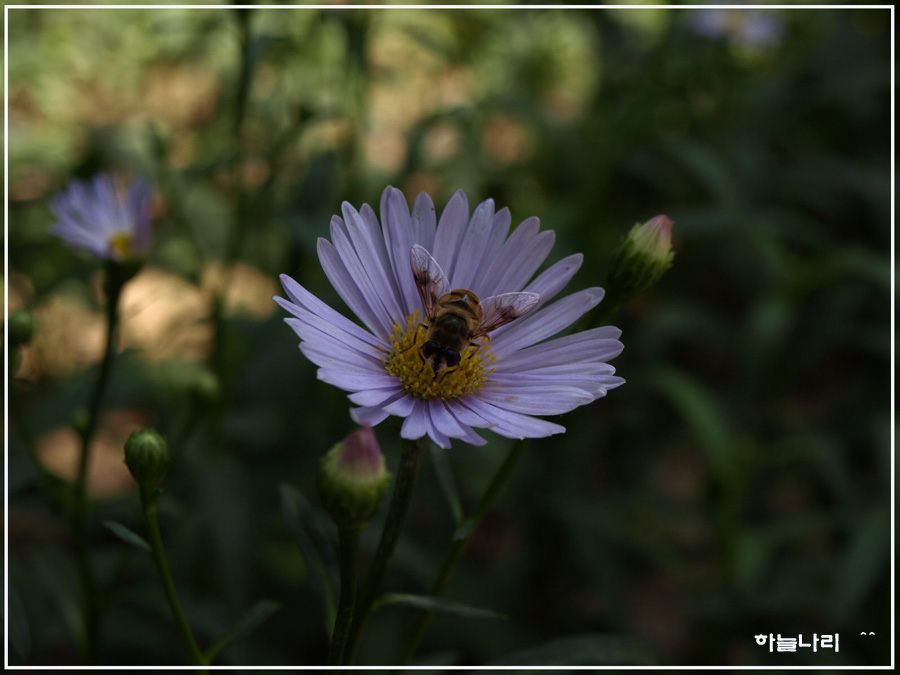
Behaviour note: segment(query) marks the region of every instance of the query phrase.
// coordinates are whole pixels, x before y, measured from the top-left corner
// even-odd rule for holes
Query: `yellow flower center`
[[[125,260],[131,257],[133,236],[129,233],[125,232],[117,232],[110,236],[109,241],[109,245],[112,251],[116,253],[121,260]]]
[[[481,389],[492,369],[486,370],[484,366],[495,359],[486,341],[482,344],[470,344],[461,354],[460,364],[455,368],[443,370],[435,374],[431,366],[421,354],[420,349],[427,340],[427,329],[419,320],[419,310],[407,318],[405,329],[395,322],[390,340],[391,347],[387,356],[382,358],[387,371],[399,379],[407,393],[421,399],[439,398],[443,400],[455,399],[463,395]]]

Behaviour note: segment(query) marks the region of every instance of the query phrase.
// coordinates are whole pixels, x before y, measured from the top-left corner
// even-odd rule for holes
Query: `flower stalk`
[[[402,530],[408,511],[414,486],[418,475],[425,448],[425,437],[407,443],[402,455],[396,478],[389,510],[378,546],[363,587],[351,626],[343,660],[345,664],[353,665],[356,660],[364,628]]]
[[[156,495],[142,489],[141,494],[142,510],[147,530],[152,557],[165,591],[166,597],[186,647],[194,664],[198,666],[207,666],[208,662],[198,645],[182,608],[167,561],[159,527],[157,516]]]
[[[503,462],[498,468],[481,498],[472,512],[454,533],[453,544],[445,560],[438,578],[430,591],[432,596],[442,596],[454,575],[459,561],[473,535],[487,511],[499,494],[528,445],[525,439],[514,442]],[[405,653],[398,664],[407,666],[412,660],[433,619],[433,612],[421,611],[412,632]]]
[[[321,460],[318,487],[323,504],[338,528],[340,556],[340,598],[329,650],[328,664],[341,665],[345,656],[347,638],[354,618],[357,588],[359,535],[368,525],[368,521],[381,506],[390,478],[383,456],[372,427],[364,425],[333,446]]]
[[[126,465],[138,485],[143,516],[147,530],[151,554],[177,625],[193,663],[199,666],[208,666],[209,659],[200,650],[182,608],[171,574],[165,553],[157,517],[157,498],[161,491],[162,483],[171,462],[168,445],[164,438],[153,429],[143,429],[132,433],[125,445],[124,451]]]
[[[105,288],[107,296],[106,309],[107,337],[101,365],[84,424],[79,430],[81,438],[81,448],[73,493],[72,523],[79,580],[82,597],[82,643],[85,660],[90,664],[96,661],[101,620],[101,609],[96,589],[96,582],[90,561],[87,537],[87,478],[90,461],[90,446],[98,424],[104,395],[110,376],[116,348],[116,339],[118,324],[118,305],[123,285],[137,270],[130,266],[124,266],[114,261],[108,261],[106,268]]]
[[[359,554],[359,529],[350,527],[340,527],[339,532],[340,562],[340,594],[337,615],[329,649],[328,665],[341,665],[344,661],[345,647],[354,615],[357,585]]]

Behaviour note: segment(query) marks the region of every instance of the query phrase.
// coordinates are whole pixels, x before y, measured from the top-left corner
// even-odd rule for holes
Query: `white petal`
[[[414,404],[418,400],[407,394],[402,397],[385,405],[385,409],[392,415],[402,417],[406,417],[413,411]]]
[[[540,224],[539,218],[531,217],[522,222],[502,245],[490,269],[482,279],[480,287],[483,295],[488,297],[496,294],[518,290],[501,285],[501,281],[509,272],[512,267],[518,264],[529,244],[539,234]]]
[[[472,430],[470,426],[462,422],[459,415],[454,414],[449,408],[447,402],[435,400],[430,407],[431,419],[442,433],[451,438],[460,438],[473,445],[483,445],[488,442]]]
[[[376,388],[353,392],[348,395],[349,400],[353,403],[360,406],[373,406],[384,405],[386,401],[402,391],[402,389],[395,380],[393,386],[382,388]]]
[[[491,346],[493,354],[499,358],[545,339],[554,335],[570,325],[600,302],[603,297],[603,288],[591,288],[570,295],[522,319],[512,322],[510,330],[492,339]]]
[[[592,394],[580,388],[562,386],[552,387],[548,386],[531,388],[520,387],[510,388],[495,386],[492,391],[485,387],[477,396],[483,401],[503,409],[528,415],[554,415],[566,413],[580,406],[592,402],[595,398]]]
[[[526,245],[520,255],[511,265],[498,283],[498,288],[502,288],[505,292],[509,292],[522,290],[543,263],[552,249],[555,242],[555,231],[548,230],[540,233]]]
[[[275,298],[276,302],[294,315],[296,319],[286,319],[285,322],[292,326],[301,338],[310,339],[306,336],[312,330],[323,339],[336,341],[363,354],[379,359],[385,352],[369,342],[364,340],[303,308],[292,304],[279,298]]]
[[[582,362],[608,361],[621,353],[623,346],[616,338],[621,334],[620,330],[611,326],[604,326],[547,341],[518,351],[503,357],[502,362],[498,359],[497,367],[504,372],[521,372],[540,367],[550,367]]]
[[[289,276],[282,274],[280,278],[283,288],[291,300],[298,306],[307,310],[320,317],[347,333],[357,338],[373,345],[384,344],[383,342],[348,319],[317,298]],[[286,310],[296,315],[289,302],[277,297],[273,299]]]
[[[428,421],[427,402],[420,400],[416,400],[413,410],[405,419],[401,428],[401,437],[410,440],[416,440],[426,435],[428,427]]]
[[[350,411],[351,418],[358,424],[367,424],[370,426],[376,426],[390,415],[380,406],[370,406],[368,407],[352,408]]]
[[[506,437],[519,439],[543,437],[564,432],[565,428],[557,424],[532,417],[500,409],[482,401],[475,395],[468,395],[460,398],[458,403],[468,408],[492,425],[491,430]]]
[[[419,298],[410,266],[409,253],[414,243],[409,208],[402,193],[394,187],[387,187],[382,195],[381,204],[382,227],[386,246],[401,297],[401,306],[406,316],[419,306]]]
[[[388,410],[389,406],[404,398],[412,398],[404,392],[400,392],[387,401],[385,405],[369,406],[351,409],[350,413],[353,420],[360,424],[367,423],[372,426],[377,425],[391,414]]]
[[[331,226],[332,242],[345,267],[362,295],[368,307],[375,315],[381,325],[392,327],[395,321],[403,316],[391,292],[391,285],[385,281],[379,282],[377,272],[380,268],[377,257],[369,252],[364,254],[365,258],[360,257],[351,242],[347,227],[340,218],[334,217]]]
[[[343,202],[342,209],[348,234],[352,243],[354,250],[371,282],[376,295],[393,321],[399,322],[405,318],[400,305],[400,296],[382,235],[377,223],[374,229],[349,203]]]
[[[444,434],[439,430],[432,417],[432,408],[435,402],[434,399],[430,401],[427,401],[426,410],[428,414],[427,421],[427,431],[428,435],[436,444],[442,448],[447,449],[451,447],[449,437]]]
[[[544,386],[575,386],[596,396],[602,395],[609,389],[619,385],[624,381],[612,375],[615,370],[611,365],[604,363],[596,363],[574,362],[550,367],[514,372],[495,372],[490,374],[488,384],[506,388]]]
[[[337,367],[320,367],[317,372],[317,378],[321,381],[331,384],[346,391],[357,392],[391,389],[400,390],[396,378],[386,374],[363,373],[351,371]],[[359,405],[374,405],[386,400],[389,396],[382,396],[381,400],[351,400]]]
[[[457,256],[458,250],[468,222],[469,209],[467,197],[462,190],[458,190],[449,201],[443,211],[437,228],[432,255],[447,275],[453,269]]]
[[[431,253],[433,249],[436,231],[436,214],[434,205],[432,199],[428,194],[423,192],[417,197],[411,214],[413,230],[414,241],[422,246]]]
[[[524,291],[537,293],[541,298],[542,305],[549,301],[567,284],[583,264],[583,254],[578,253],[569,256],[557,262],[542,273],[523,289]]]
[[[477,206],[461,245],[454,269],[444,271],[450,280],[452,288],[471,288],[473,280],[482,263],[491,234],[494,216],[494,200],[488,200]]]
[[[333,345],[323,346],[314,342],[304,341],[299,344],[299,350],[311,361],[322,368],[335,368],[350,372],[364,374],[379,374],[384,373],[383,364],[373,362],[368,358]]]
[[[386,325],[381,321],[369,305],[332,243],[321,237],[318,241],[318,251],[320,262],[326,275],[334,288],[347,305],[362,321],[372,332],[386,342],[394,324]]]

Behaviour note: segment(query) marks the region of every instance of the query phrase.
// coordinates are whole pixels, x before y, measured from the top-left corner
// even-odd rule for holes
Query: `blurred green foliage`
[[[168,437],[175,457],[158,510],[171,568],[198,639],[207,646],[235,628],[243,636],[218,657],[221,664],[318,664],[325,659],[328,630],[316,580],[333,572],[307,566],[295,536],[327,567],[332,529],[314,495],[319,456],[352,428],[345,395],[318,381],[273,302],[278,273],[288,273],[334,306],[342,306],[319,268],[314,246],[343,200],[376,205],[384,185],[431,193],[439,210],[457,188],[510,207],[515,224],[534,214],[558,234],[551,262],[579,250],[586,256],[573,288],[602,283],[611,249],[631,226],[664,211],[675,220],[676,262],[657,287],[613,317],[626,348],[614,364],[628,383],[600,401],[560,418],[568,433],[533,443],[467,552],[446,597],[507,616],[505,621],[438,616],[420,651],[421,663],[832,665],[888,664],[890,629],[890,13],[886,10],[771,10],[778,34],[760,44],[740,40],[743,17],[717,36],[699,29],[698,10],[367,9],[13,9],[8,11],[9,309],[29,308],[36,316],[35,344],[24,349],[15,385],[48,467],[65,475],[65,427],[86,400],[96,373],[97,264],[50,237],[48,199],[70,179],[100,170],[147,176],[158,184],[153,271],[123,314],[125,349],[115,365],[108,400],[106,469],[122,472],[119,439],[139,426],[156,426]],[[11,663],[54,666],[77,662],[77,588],[67,525],[43,491],[14,426],[7,432]],[[135,486],[113,481],[95,494],[89,535],[104,601],[102,664],[187,663],[149,559],[102,523],[142,532]],[[450,545],[455,522],[431,460],[426,462],[385,590],[424,594]],[[472,508],[510,444],[492,434],[483,450],[456,443],[447,455],[466,511]],[[370,621],[359,662],[388,665],[400,658],[413,617],[410,609],[386,607]],[[770,653],[753,635],[841,634],[840,651]],[[398,460],[397,424],[390,419],[376,430],[392,467]],[[375,547],[381,521],[377,517],[362,540],[364,560]],[[249,633],[247,615],[265,625]]]

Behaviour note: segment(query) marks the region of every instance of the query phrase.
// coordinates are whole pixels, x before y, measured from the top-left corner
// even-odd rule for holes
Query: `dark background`
[[[324,661],[328,635],[312,575],[281,516],[279,483],[298,487],[310,501],[308,516],[333,535],[315,494],[320,455],[352,429],[345,394],[318,381],[272,299],[285,272],[346,313],[319,267],[314,246],[343,200],[376,206],[386,184],[402,188],[410,203],[425,189],[440,210],[456,189],[465,188],[473,205],[489,197],[512,211],[514,225],[535,214],[558,235],[549,263],[581,250],[586,260],[571,289],[602,283],[613,246],[633,224],[664,212],[674,219],[675,264],[658,285],[609,320],[623,330],[624,353],[613,362],[627,383],[606,398],[558,419],[569,432],[533,443],[470,545],[447,597],[507,615],[507,621],[438,617],[420,651],[421,663],[800,665],[888,664],[890,641],[890,13],[886,10],[735,10],[723,18],[703,10],[366,10],[9,10],[9,267],[5,280],[11,308],[32,310],[39,329],[17,368],[15,384],[47,468],[71,478],[78,446],[68,421],[89,396],[103,341],[100,265],[50,236],[49,199],[71,179],[103,171],[150,178],[157,186],[152,260],[125,290],[122,338],[90,477],[92,557],[109,604],[102,633],[102,663],[188,663],[150,561],[100,524],[110,518],[143,533],[136,491],[122,464],[121,443],[138,426],[154,426],[167,435],[177,458],[160,501],[161,525],[177,586],[201,644],[209,645],[261,598],[281,602],[281,609],[216,663],[314,665]],[[68,527],[37,482],[14,426],[8,433],[11,664],[76,664],[77,588]],[[387,583],[389,590],[426,593],[449,547],[454,522],[428,460]],[[448,455],[466,511],[472,509],[510,443],[488,432],[484,449],[456,442]],[[360,663],[396,663],[415,617],[409,609],[386,608],[370,620]],[[839,633],[841,650],[780,654],[756,645],[753,635],[809,636]],[[396,418],[376,429],[391,468],[399,458]],[[383,512],[363,537],[365,561],[376,543]]]

